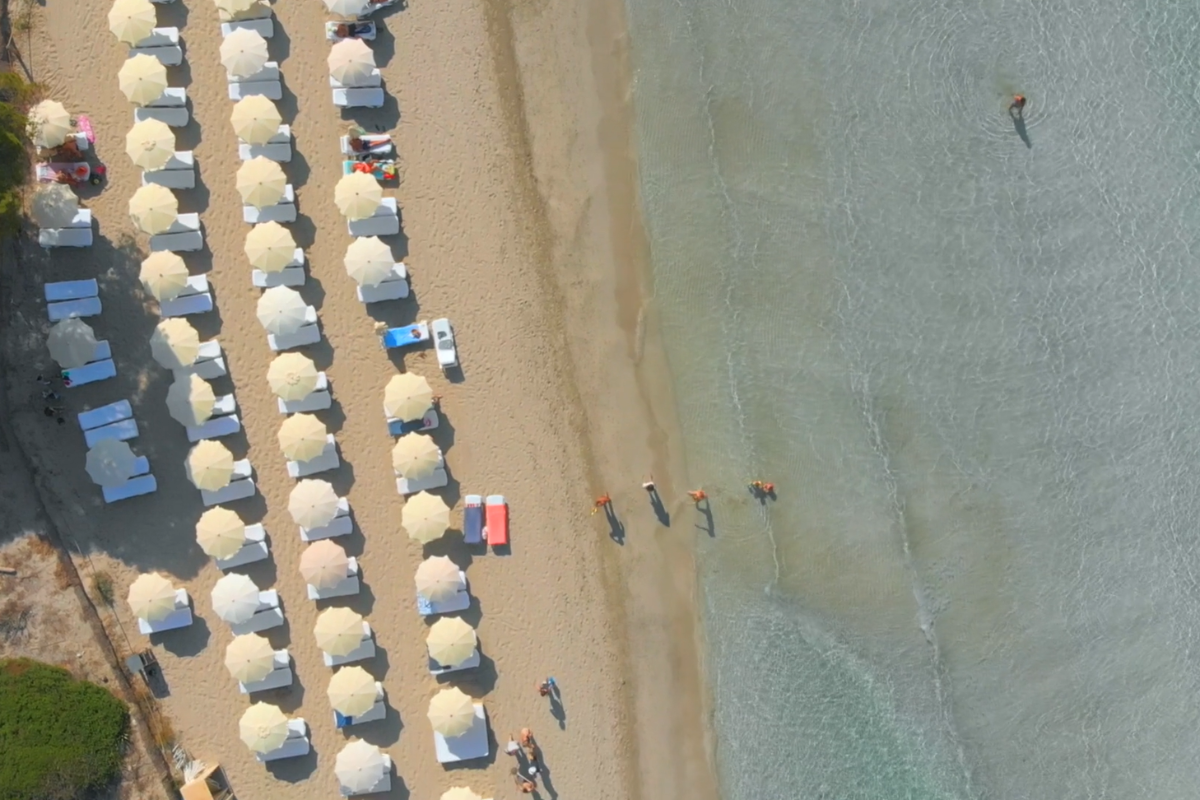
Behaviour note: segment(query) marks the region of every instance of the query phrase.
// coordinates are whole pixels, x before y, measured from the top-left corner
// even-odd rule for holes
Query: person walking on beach
[[[537,788],[536,784],[531,780],[521,775],[518,768],[514,767],[509,772],[513,776],[514,782],[521,792],[526,794],[533,793]]]
[[[656,493],[656,486],[652,475],[650,475],[647,480],[642,483],[642,487],[648,494],[652,495]]]
[[[557,686],[554,677],[548,677],[538,685],[538,692],[541,697],[545,697],[549,696],[552,690]]]
[[[697,490],[689,491],[687,493],[694,502],[698,504],[703,501],[707,500],[708,497],[706,493],[702,488]]]
[[[594,506],[591,513],[593,514],[600,510],[608,507],[611,503],[611,498],[608,493],[604,493],[594,501]]]

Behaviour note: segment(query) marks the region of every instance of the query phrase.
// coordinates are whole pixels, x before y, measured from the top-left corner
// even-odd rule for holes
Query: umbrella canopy
[[[274,670],[274,652],[268,641],[258,634],[245,634],[234,638],[226,649],[225,665],[235,679],[243,683],[250,683],[262,680]]]
[[[295,256],[296,243],[290,231],[277,222],[271,221],[254,226],[246,236],[244,251],[251,265],[255,268],[271,273],[281,271],[291,263]]]
[[[93,329],[79,318],[68,318],[58,322],[51,328],[47,340],[48,349],[53,359],[64,369],[70,369],[82,366],[93,359],[97,345]]]
[[[431,602],[443,602],[450,599],[462,588],[463,584],[460,568],[446,556],[437,556],[426,559],[418,568],[415,577],[416,591]]]
[[[67,184],[51,184],[42,187],[35,193],[31,205],[31,215],[40,228],[59,228],[69,225],[73,220],[79,208],[79,198]]]
[[[278,433],[278,443],[283,453],[288,459],[296,461],[308,461],[321,455],[325,450],[328,432],[324,424],[312,414],[300,413],[291,416],[283,422]]]
[[[342,177],[335,187],[335,202],[342,213],[350,220],[359,220],[371,217],[380,205],[382,200],[382,187],[370,173],[353,172]]]
[[[474,700],[456,687],[442,690],[431,699],[427,715],[435,732],[439,733],[448,738],[453,738],[461,735],[471,729],[475,721]]]
[[[207,510],[198,520],[195,527],[197,541],[203,551],[211,557],[222,559],[230,558],[241,550],[246,541],[244,521],[233,511],[221,506],[216,506]],[[246,621],[244,620],[226,620],[230,621]]]
[[[363,39],[355,38],[347,38],[335,43],[331,48],[327,61],[331,77],[345,85],[351,86],[364,84],[376,66],[373,52]]]
[[[331,484],[325,480],[313,479],[306,479],[298,482],[293,489],[289,497],[288,510],[296,524],[309,529],[320,528],[330,523],[337,515],[339,500]]]
[[[214,611],[224,621],[231,624],[239,624],[247,622],[253,617],[259,604],[259,588],[248,576],[230,572],[217,581],[211,592],[211,600]]]
[[[331,655],[344,656],[355,650],[362,642],[364,630],[363,617],[350,609],[342,607],[325,609],[318,617],[314,630],[318,647]]]
[[[376,682],[373,676],[359,665],[342,667],[330,680],[327,691],[327,695],[333,708],[344,715],[352,717],[364,714],[374,706],[378,693]]]
[[[257,318],[268,332],[278,335],[284,335],[294,333],[305,324],[307,306],[300,295],[296,290],[283,286],[276,286],[266,290],[259,298],[256,309]]]
[[[346,250],[344,264],[348,275],[362,286],[376,286],[393,275],[395,260],[390,247],[375,236],[356,238]]]
[[[239,721],[239,735],[243,742],[253,751],[259,753],[268,753],[279,748],[289,738],[288,719],[277,706],[257,701],[245,711]]]
[[[438,447],[428,436],[417,434],[406,434],[398,440],[392,451],[392,462],[395,471],[409,480],[425,478],[434,472],[441,460],[441,453]]]
[[[138,188],[129,201],[128,208],[131,219],[143,232],[153,235],[165,232],[176,222],[178,215],[178,201],[175,195],[166,187],[156,184],[150,184]]]
[[[223,12],[232,18],[238,17],[246,13],[258,5],[259,0],[214,0],[214,4],[219,11]]]
[[[156,11],[150,0],[116,0],[108,15],[109,28],[118,40],[129,45],[134,45],[151,35],[153,29],[157,23]]]
[[[236,173],[236,187],[245,204],[259,208],[275,205],[282,199],[287,181],[284,172],[278,163],[261,156],[257,156],[243,163]]]
[[[53,148],[62,145],[73,128],[71,116],[60,102],[49,100],[41,101],[31,109],[28,117],[30,138],[36,146],[43,148]]]
[[[467,787],[454,787],[444,792],[439,800],[483,800],[479,794]]]
[[[192,427],[202,425],[211,417],[215,402],[215,395],[210,384],[193,373],[179,375],[168,390],[166,402],[171,417],[186,427]]]
[[[200,344],[197,331],[184,318],[170,318],[159,322],[150,338],[150,346],[151,354],[155,361],[167,369],[176,370],[191,366],[197,358]]]
[[[175,299],[186,286],[189,275],[186,265],[183,260],[177,253],[168,251],[159,251],[153,253],[142,262],[139,276],[143,285],[149,293],[161,302]]]
[[[126,442],[115,440],[101,440],[87,452],[85,468],[88,474],[96,484],[105,487],[114,487],[122,485],[134,475],[136,458]]]
[[[402,373],[390,378],[385,388],[383,405],[385,413],[389,418],[411,421],[421,419],[432,406],[433,392],[425,377],[411,373]]]
[[[324,0],[325,5],[330,13],[339,16],[349,18],[362,16],[368,11],[368,0]]]
[[[136,617],[149,621],[161,620],[175,611],[175,589],[171,582],[157,573],[147,573],[139,576],[130,586],[127,597],[131,610]]]
[[[189,479],[196,488],[207,491],[216,491],[230,484],[233,468],[233,456],[226,446],[215,440],[203,440],[193,447],[186,458],[185,467]]]
[[[422,490],[405,501],[402,511],[402,524],[411,539],[427,544],[441,537],[449,525],[449,509],[443,499]]]
[[[157,58],[142,52],[127,59],[118,74],[119,88],[131,103],[140,106],[144,106],[160,98],[168,84],[166,68]]]
[[[283,401],[296,401],[304,399],[314,391],[318,381],[318,372],[313,361],[304,355],[297,353],[286,353],[274,358],[268,369],[267,378],[272,391]]]
[[[464,662],[474,654],[477,644],[476,632],[470,625],[460,618],[441,618],[430,627],[427,637],[427,647],[430,657],[440,664],[447,666],[456,666]]]
[[[238,28],[223,39],[219,49],[221,62],[229,74],[235,78],[245,78],[261,71],[269,59],[267,43],[264,37],[257,32],[246,28]]]
[[[236,135],[243,141],[250,144],[266,144],[268,140],[277,135],[279,127],[282,123],[282,117],[276,105],[268,98],[262,95],[250,95],[239,100],[234,106],[230,119]]]
[[[342,788],[351,794],[366,792],[380,782],[387,768],[379,748],[362,740],[356,740],[346,745],[337,755],[335,763],[335,772]]]
[[[320,589],[333,587],[346,578],[349,562],[344,550],[332,541],[325,539],[314,543],[305,550],[300,559],[300,571],[307,583]]]
[[[174,134],[166,124],[156,119],[146,119],[135,124],[126,135],[126,152],[134,165],[148,171],[159,170],[174,156],[176,143]]]

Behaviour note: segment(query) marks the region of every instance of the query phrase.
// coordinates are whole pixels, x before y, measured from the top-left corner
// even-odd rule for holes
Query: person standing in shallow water
[[[1019,118],[1023,117],[1023,112],[1027,102],[1026,97],[1022,94],[1015,94],[1009,108],[1009,112],[1011,116],[1015,116]]]

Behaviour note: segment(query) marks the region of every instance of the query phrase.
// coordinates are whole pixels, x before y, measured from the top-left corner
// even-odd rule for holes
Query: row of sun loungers
[[[139,429],[133,417],[131,404],[125,399],[76,415],[89,449],[104,440],[126,441],[138,437]],[[110,503],[157,491],[156,479],[150,472],[149,461],[144,457],[140,457],[135,461],[134,474],[123,485],[112,487],[102,487],[105,502]]]
[[[170,189],[195,189],[196,172],[194,155],[192,151],[177,151],[171,159],[160,169],[149,171],[143,171],[141,185],[158,184]]]
[[[149,119],[156,119],[172,127],[184,127],[190,123],[190,113],[187,107],[187,93],[185,88],[179,87],[167,87],[159,98],[145,105],[134,109],[133,117],[135,123]]]
[[[283,124],[278,127],[278,133],[264,144],[251,144],[244,142],[239,143],[238,152],[240,160],[245,161],[261,156],[276,162],[285,163],[290,161],[292,157],[292,133],[289,125]]]
[[[90,209],[80,208],[68,225],[58,228],[40,228],[39,233],[39,245],[44,248],[65,247],[88,247],[93,244],[92,213]]]

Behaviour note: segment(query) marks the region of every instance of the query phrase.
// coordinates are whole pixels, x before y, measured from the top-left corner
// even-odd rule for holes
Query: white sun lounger
[[[261,80],[263,81],[246,81],[232,82],[228,84],[228,95],[229,99],[236,102],[246,97],[258,95],[264,96],[274,101],[282,99],[282,85],[280,81]]]
[[[385,197],[373,216],[362,220],[347,220],[347,229],[350,235],[357,237],[394,235],[400,231],[397,203],[395,197]]]
[[[332,587],[324,589],[320,589],[310,584],[307,585],[307,592],[309,599],[316,600],[327,599],[342,596],[347,596],[358,594],[360,590],[359,571],[358,563],[356,557],[350,557],[347,569],[347,577]]]
[[[359,137],[369,148],[365,153],[377,155],[383,155],[391,153],[395,147],[390,134],[365,134]],[[364,152],[354,151],[350,144],[351,136],[343,135],[339,138],[341,153],[350,158],[354,158],[364,155]]]
[[[385,694],[382,683],[376,681],[376,702],[368,711],[356,716],[343,715],[335,709],[333,712],[335,728],[341,729],[358,724],[386,719],[387,709],[385,702]]]
[[[272,350],[277,352],[320,342],[321,337],[316,310],[313,306],[307,306],[305,313],[305,325],[293,333],[280,335],[272,334],[267,335],[268,344]]]
[[[123,441],[138,437],[139,433],[136,421],[131,418],[85,431],[85,440],[89,448],[101,441],[112,439]]]
[[[45,283],[44,288],[44,297],[49,302],[56,302],[96,297],[98,293],[98,282],[94,279]]]
[[[246,526],[245,533],[246,541],[238,552],[226,559],[214,559],[216,566],[223,571],[269,558],[269,551],[265,539],[265,531],[264,526],[260,523]]]
[[[303,250],[296,248],[297,255],[293,262],[294,266],[289,266],[278,272],[267,272],[257,269],[252,270],[252,285],[258,288],[270,288],[276,286],[284,286],[295,287],[304,285],[306,281],[306,274],[303,266],[304,262]]]
[[[214,309],[214,305],[211,294],[207,293],[181,296],[169,301],[160,301],[160,315],[165,318],[185,316],[210,312]]]
[[[128,54],[130,58],[139,55],[148,55],[155,58],[165,66],[180,66],[183,61],[183,50],[176,44],[172,45],[147,47],[139,46],[130,49]]]
[[[353,529],[353,522],[350,516],[350,506],[347,498],[339,498],[337,514],[331,522],[325,526],[311,529],[300,526],[300,537],[305,543],[349,534]]]
[[[421,491],[448,486],[449,478],[444,466],[439,466],[428,476],[418,479],[408,479],[401,476],[397,476],[396,483],[398,493],[405,496]]]
[[[318,373],[317,380],[313,391],[303,399],[292,401],[286,401],[281,398],[277,398],[277,406],[280,414],[290,414],[328,409],[331,404],[331,400],[328,389],[329,385],[326,373],[322,371]]]
[[[93,220],[92,209],[78,207],[71,221],[57,229],[59,230],[64,229],[91,228]],[[57,230],[55,229],[41,229],[44,230]]]
[[[161,620],[151,621],[139,618],[138,625],[140,632],[146,635],[189,626],[192,624],[193,620],[189,597],[185,589],[177,589],[175,595],[175,610]]]
[[[238,636],[250,633],[258,633],[281,625],[285,622],[276,589],[259,592],[259,604],[253,617],[245,622],[230,624],[230,628],[234,635]]]
[[[285,163],[290,162],[292,158],[292,147],[290,142],[270,143],[262,145],[253,145],[241,142],[238,147],[239,160],[246,161],[258,157],[263,157],[276,162]]]
[[[61,374],[66,388],[72,388],[104,380],[115,377],[116,373],[115,365],[111,357],[111,352],[108,342],[105,340],[98,342],[93,355],[93,360],[80,367],[62,370]]]
[[[204,242],[202,233],[198,230],[179,233],[169,233],[152,235],[149,240],[149,247],[152,252],[164,251],[177,252],[189,252],[201,250]]]
[[[279,125],[275,134],[267,140],[266,144],[291,144],[292,138],[292,132],[290,126],[286,124]],[[239,138],[239,144],[250,144]],[[248,145],[255,148],[262,145]]]
[[[38,239],[39,245],[46,249],[61,247],[87,247],[92,246],[94,241],[92,228],[62,228],[54,229],[44,228],[39,230]]]
[[[236,414],[212,417],[202,425],[185,428],[189,441],[194,443],[207,439],[215,439],[234,434],[241,430],[240,420]]]
[[[193,151],[176,151],[173,157],[160,169],[151,171],[142,171],[142,185],[158,184],[173,189],[191,189],[195,187],[195,161]]]
[[[132,418],[132,408],[129,400],[121,400],[100,407],[79,413],[77,419],[82,430],[87,431],[127,419]]]
[[[383,106],[385,98],[384,92],[381,87],[356,89],[336,88],[331,90],[333,105],[342,108],[356,108],[360,107],[371,108],[379,108]]]
[[[67,318],[96,316],[102,313],[102,304],[98,297],[93,297],[84,299],[48,304],[48,316],[51,321],[57,321]]]
[[[218,490],[213,491],[201,490],[202,500],[205,506],[210,506],[246,498],[255,495],[256,489],[252,476],[252,465],[248,459],[242,459],[234,462],[230,483]]]
[[[293,718],[288,721],[288,737],[277,749],[264,753],[255,753],[255,758],[260,762],[264,763],[277,760],[305,756],[310,750],[310,745],[307,733],[307,726],[303,718]]]
[[[150,35],[139,41],[134,44],[134,48],[140,49],[178,45],[180,41],[179,29],[176,27],[157,27],[152,29],[152,31]]]
[[[168,87],[163,90],[162,96],[143,106],[149,108],[174,107],[185,107],[187,102],[187,93],[185,88],[181,87]]]
[[[156,477],[148,474],[131,478],[123,484],[117,487],[102,487],[103,495],[105,503],[112,503],[138,496],[154,493],[157,489]]]
[[[322,650],[323,659],[326,666],[335,667],[374,657],[376,650],[371,628],[368,622],[362,621],[363,635],[360,644],[351,652],[342,656],[334,656]]]
[[[428,616],[455,612],[464,610],[470,607],[471,598],[465,572],[460,569],[459,574],[462,583],[458,591],[453,597],[445,601],[437,602],[432,601],[419,594],[416,594],[416,602],[418,613],[422,616]]]
[[[469,730],[460,736],[449,738],[434,732],[435,752],[439,763],[451,763],[487,757],[490,753],[488,739],[488,724],[483,704],[477,702],[474,706],[475,712],[475,720]]]
[[[242,694],[247,694],[290,686],[293,681],[290,658],[287,649],[275,650],[274,659],[274,670],[260,681],[248,683],[239,683],[239,689]]]
[[[287,470],[290,477],[297,479],[306,477],[323,472],[336,469],[340,466],[340,461],[335,440],[333,434],[327,434],[325,450],[316,457],[307,461],[300,461],[288,460],[287,465]]]
[[[393,269],[393,278],[385,281],[375,286],[357,286],[357,292],[358,299],[365,304],[407,298],[410,292],[405,265],[401,263],[396,263]]]
[[[245,222],[251,225],[270,221],[281,222],[294,222],[296,217],[294,188],[290,183],[285,185],[283,197],[279,203],[261,208],[249,205],[243,205],[243,218]]]
[[[283,77],[279,69],[278,63],[273,61],[267,61],[262,68],[258,72],[244,76],[236,76],[227,72],[227,83],[231,84],[238,83],[279,82]]]
[[[199,232],[201,227],[199,214],[194,212],[178,214],[174,223],[167,229],[160,234],[155,234],[161,236],[181,233],[194,232]]]
[[[476,647],[471,656],[465,661],[460,664],[451,666],[445,666],[435,661],[431,658],[427,658],[428,666],[428,670],[432,675],[437,676],[477,668],[481,662],[480,650]]]
[[[222,37],[227,37],[234,31],[240,29],[247,29],[255,31],[265,38],[271,38],[274,32],[273,21],[269,16],[265,18],[249,19],[245,19],[221,23],[221,31]]]
[[[133,116],[135,123],[151,119],[158,120],[171,127],[186,127],[190,121],[190,113],[186,107],[143,107],[134,109]]]
[[[196,360],[191,366],[174,371],[176,375],[195,374],[200,377],[209,380],[225,376],[227,372],[220,345],[218,339],[213,339],[200,344]]]
[[[329,84],[332,89],[359,89],[380,87],[382,84],[382,77],[379,69],[375,67],[362,82],[357,83],[350,85],[344,84],[331,75],[329,77]]]

